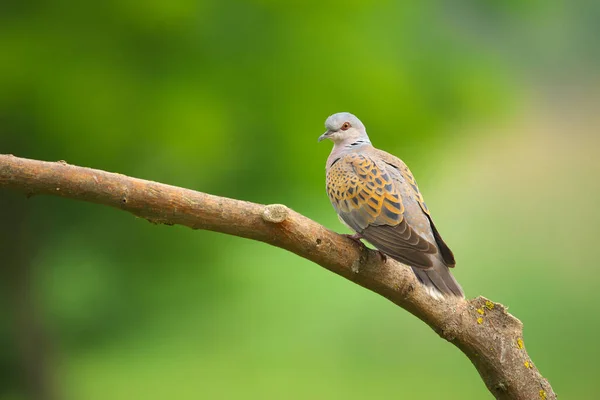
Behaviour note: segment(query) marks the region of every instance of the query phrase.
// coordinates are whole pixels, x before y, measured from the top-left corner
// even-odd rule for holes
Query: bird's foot
[[[388,259],[388,256],[384,253],[379,250],[376,250],[380,258],[383,263],[386,263]]]
[[[356,234],[342,234],[342,236],[344,236],[355,241],[362,243],[362,242],[359,241],[364,237],[359,233],[354,233]]]

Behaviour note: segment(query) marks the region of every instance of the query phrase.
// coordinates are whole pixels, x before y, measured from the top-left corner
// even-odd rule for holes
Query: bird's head
[[[325,139],[331,139],[336,145],[340,145],[356,143],[370,143],[364,126],[358,118],[352,114],[347,112],[341,112],[329,116],[325,122],[326,132],[319,137],[319,142]]]

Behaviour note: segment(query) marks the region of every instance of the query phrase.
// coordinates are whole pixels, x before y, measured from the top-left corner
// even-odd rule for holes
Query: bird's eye
[[[352,125],[348,122],[346,122],[342,125],[341,130],[345,131],[349,129],[351,126]]]

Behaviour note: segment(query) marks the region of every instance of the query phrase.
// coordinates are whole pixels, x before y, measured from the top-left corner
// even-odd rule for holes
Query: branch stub
[[[288,217],[289,211],[288,207],[284,205],[280,204],[273,204],[265,206],[262,216],[263,220],[274,223],[280,223],[284,221]]]

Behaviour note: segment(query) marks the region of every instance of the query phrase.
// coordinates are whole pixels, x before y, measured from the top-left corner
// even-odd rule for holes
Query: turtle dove
[[[464,296],[463,290],[448,269],[455,266],[455,256],[443,240],[435,226],[415,180],[407,166],[398,158],[372,146],[363,124],[356,116],[345,112],[332,115],[324,122],[327,130],[318,140],[330,139],[335,143],[326,165],[326,185],[328,196],[341,221],[357,233],[353,238],[367,240],[382,253],[411,267],[418,279],[432,296]]]

